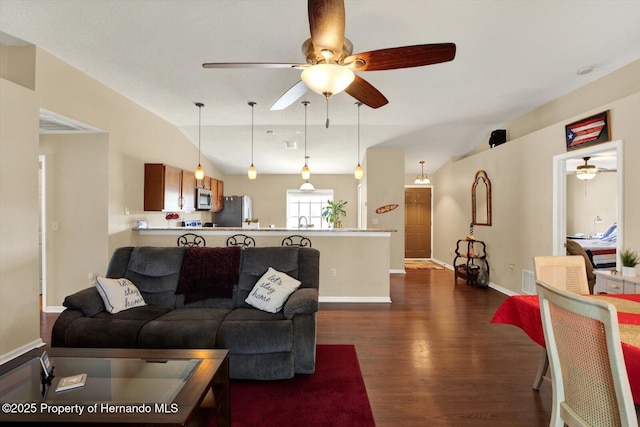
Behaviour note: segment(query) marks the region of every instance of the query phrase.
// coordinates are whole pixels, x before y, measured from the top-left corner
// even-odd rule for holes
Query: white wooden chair
[[[536,279],[546,283],[556,288],[578,294],[590,294],[586,270],[585,260],[582,256],[576,255],[574,256],[537,256],[533,258]],[[534,379],[533,390],[539,390],[544,379],[551,380],[546,374],[549,366],[547,350],[543,348],[539,365],[538,370]]]
[[[549,356],[553,386],[553,400],[550,427],[577,426],[637,427],[638,423],[622,351],[616,309],[612,304],[564,291],[538,280],[536,284],[547,351]]]

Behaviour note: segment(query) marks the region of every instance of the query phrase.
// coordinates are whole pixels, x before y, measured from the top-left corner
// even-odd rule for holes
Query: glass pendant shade
[[[328,97],[343,91],[353,82],[355,75],[349,68],[335,64],[318,64],[307,68],[301,73],[301,78],[308,87],[315,92]]]
[[[195,172],[195,179],[200,180],[204,179],[205,174],[204,170],[200,164],[199,164],[196,169]]]
[[[576,172],[576,177],[581,180],[590,180],[594,178],[595,178],[596,174],[595,170],[587,170],[583,169]]]
[[[251,181],[252,180],[256,179],[257,175],[257,171],[253,164],[254,163],[252,163],[248,170],[248,177]]]
[[[302,169],[301,173],[302,179],[306,180],[310,179],[311,173],[309,168],[306,162]]]
[[[299,189],[302,191],[314,191],[315,189],[315,188],[309,181],[305,180],[305,182],[301,185]]]
[[[355,169],[354,174],[355,179],[357,179],[359,180],[363,178],[364,173],[363,169],[359,163]]]

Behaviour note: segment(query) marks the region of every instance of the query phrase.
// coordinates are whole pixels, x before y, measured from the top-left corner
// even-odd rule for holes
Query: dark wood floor
[[[531,389],[541,349],[520,330],[513,326],[489,323],[493,314],[506,296],[493,290],[468,287],[460,281],[454,285],[453,273],[448,270],[410,271],[405,275],[391,275],[391,304],[322,304],[318,319],[318,344],[355,344],[377,426],[435,426],[513,427],[548,425],[551,402],[551,385],[545,382],[540,393]],[[47,314],[42,317],[42,338],[49,343],[51,326],[57,315]]]

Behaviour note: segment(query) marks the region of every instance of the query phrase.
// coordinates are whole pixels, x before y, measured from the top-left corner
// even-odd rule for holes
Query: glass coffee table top
[[[106,358],[64,357],[56,356],[50,358],[54,368],[54,377],[44,396],[44,402],[55,402],[92,403],[99,402],[148,403],[171,402],[180,391],[202,359],[172,359]],[[37,357],[0,376],[0,402],[30,402],[43,400],[40,377],[41,367]],[[61,378],[83,373],[88,375],[84,386],[66,391],[54,392]]]

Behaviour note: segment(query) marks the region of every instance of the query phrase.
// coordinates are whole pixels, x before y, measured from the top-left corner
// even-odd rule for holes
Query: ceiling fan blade
[[[343,49],[344,42],[345,22],[344,0],[308,0],[308,14],[311,38],[315,51],[317,57],[323,57],[326,59],[338,60]],[[330,50],[333,55],[328,58],[321,53],[326,49]]]
[[[243,62],[239,63],[202,63],[203,68],[252,68],[265,69],[288,68],[302,68],[307,66],[307,64],[285,63],[273,63],[251,62]]]
[[[308,89],[306,85],[303,81],[299,81],[286,91],[272,106],[269,110],[282,110],[288,107],[306,93]]]
[[[360,53],[349,56],[343,61],[347,64],[355,62],[355,71],[371,71],[397,69],[415,67],[428,65],[450,61],[454,59],[456,52],[456,45],[453,43],[442,43],[438,44],[428,44],[408,46],[384,49]],[[364,61],[363,65],[358,65],[359,61]]]
[[[386,105],[388,101],[385,96],[369,83],[356,74],[355,79],[345,90],[345,92],[364,104],[374,109]]]

